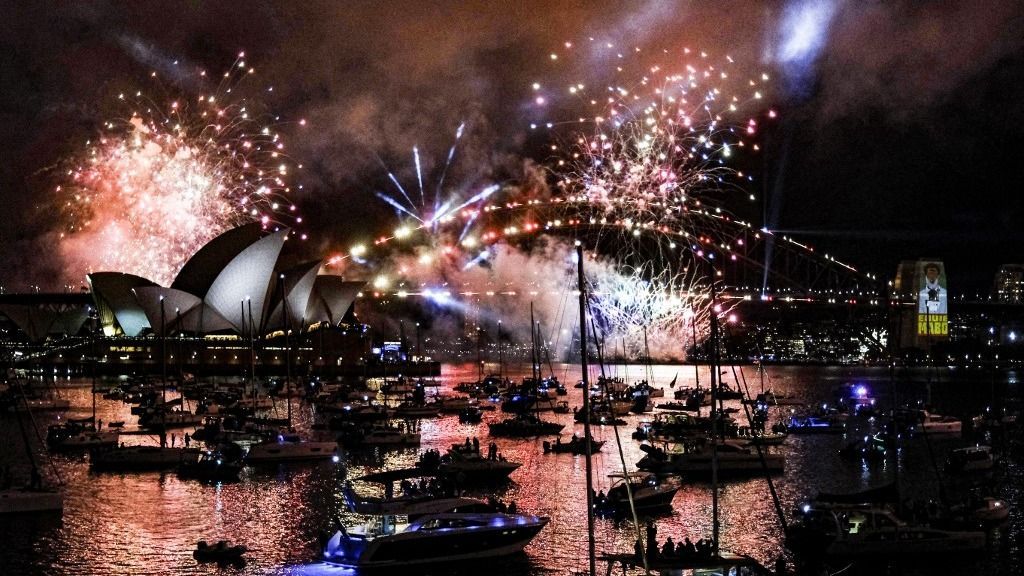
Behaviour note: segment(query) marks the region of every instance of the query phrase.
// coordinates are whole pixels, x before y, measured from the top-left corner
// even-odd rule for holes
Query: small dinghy
[[[196,550],[193,552],[193,556],[198,563],[208,563],[215,562],[219,564],[239,564],[244,563],[243,554],[247,551],[246,547],[242,545],[230,546],[227,541],[222,540],[211,546],[206,541],[202,540],[198,542]]]

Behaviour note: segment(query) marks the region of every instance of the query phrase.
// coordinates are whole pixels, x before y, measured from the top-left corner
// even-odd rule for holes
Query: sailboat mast
[[[166,376],[166,325],[164,296],[160,295],[161,324],[161,359],[162,371],[161,388],[162,404],[160,408],[161,420],[161,447],[164,447],[166,434],[166,418],[167,408],[166,389],[167,385]]]
[[[537,366],[538,362],[537,357],[537,350],[536,333],[534,315],[534,309],[533,302],[531,302],[530,307],[531,329],[531,376],[536,383],[537,378]]]
[[[586,316],[586,296],[583,269],[583,252],[582,245],[577,243],[576,249],[577,255],[577,269],[579,296],[581,366],[583,385],[584,437],[585,444],[586,492],[588,531],[588,548],[589,576],[596,576],[596,564],[595,539],[594,535],[595,525],[593,502],[592,457],[591,452],[591,417],[589,396],[590,395],[587,356]],[[531,320],[532,318],[532,304],[531,306]]]
[[[482,349],[482,338],[483,330],[479,325],[477,328],[477,362],[478,382],[483,382],[483,372]]]
[[[281,294],[283,315],[284,327],[285,354],[286,390],[287,414],[288,427],[290,428],[292,424],[291,389],[290,380],[290,347],[289,332],[290,328],[288,314],[288,305],[284,288],[284,275],[282,274],[278,277],[281,284]]]
[[[253,416],[255,417],[256,406],[257,386],[255,375],[255,367],[256,363],[255,358],[255,327],[252,309],[251,299],[247,298],[249,321],[250,366],[251,370],[250,374],[252,393],[252,406]]]
[[[499,379],[503,381],[504,379],[504,356],[502,338],[502,331],[501,329],[502,321],[498,319],[497,328],[497,340],[499,359]]]
[[[724,433],[721,409],[716,416],[715,409],[717,398],[719,371],[719,333],[718,316],[715,299],[714,274],[713,272],[710,289],[710,301],[711,305],[710,322],[711,351],[709,359],[710,378],[712,437],[711,441],[712,457],[711,461],[712,483],[712,553],[717,555],[719,550],[720,525],[719,521],[718,468],[717,452],[718,436],[720,432]]]
[[[166,372],[166,330],[165,307],[164,298],[161,294],[160,299],[161,323],[161,354],[162,400],[165,405],[166,403],[166,381],[167,377]]]
[[[653,383],[653,371],[649,349],[647,328],[645,325],[643,328],[645,355],[645,365],[646,371],[645,375],[649,385]]]

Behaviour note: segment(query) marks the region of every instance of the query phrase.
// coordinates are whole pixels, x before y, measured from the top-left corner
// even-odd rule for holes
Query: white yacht
[[[404,494],[400,496],[383,498],[362,495],[357,493],[350,482],[346,482],[343,491],[345,502],[350,511],[360,514],[373,515],[399,515],[413,518],[427,514],[455,512],[491,512],[494,510],[485,502],[478,499],[460,496],[440,496],[426,492],[418,494]],[[384,472],[385,479],[388,473]]]
[[[282,433],[263,442],[251,445],[244,457],[245,462],[252,464],[324,460],[336,458],[338,454],[338,442],[304,441],[298,435]]]
[[[385,515],[372,517],[367,524],[346,528],[342,526],[328,541],[322,554],[327,563],[356,568],[397,568],[496,558],[521,552],[549,521],[547,517],[493,513],[445,513],[426,515],[406,524],[397,520],[401,517]]]
[[[918,427],[922,433],[932,435],[961,434],[962,430],[962,423],[960,419],[953,417],[934,414],[927,411],[922,411],[922,420]]]

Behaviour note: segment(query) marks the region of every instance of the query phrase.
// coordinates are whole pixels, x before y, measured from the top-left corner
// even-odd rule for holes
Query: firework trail
[[[140,275],[167,286],[185,261],[210,239],[235,226],[259,220],[266,229],[278,229],[285,220],[290,226],[303,221],[287,197],[292,190],[288,182],[291,174],[302,167],[289,160],[274,118],[257,111],[244,99],[234,98],[232,92],[242,78],[255,73],[245,62],[243,53],[219,80],[219,85],[205,93],[151,96],[141,91],[117,95],[119,118],[105,123],[100,135],[87,143],[83,156],[70,162],[57,190],[68,225],[60,237],[59,250],[69,277],[75,281],[91,271],[114,270]],[[204,71],[197,71],[200,80],[208,80]]]

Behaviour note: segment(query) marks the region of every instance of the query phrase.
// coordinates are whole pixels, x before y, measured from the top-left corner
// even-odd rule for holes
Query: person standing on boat
[[[480,452],[480,442],[478,438],[474,436],[472,440],[473,448],[474,452],[477,454],[481,453]]]
[[[646,529],[647,542],[646,553],[648,559],[656,558],[658,553],[658,546],[656,537],[657,529],[653,521],[648,521]]]

